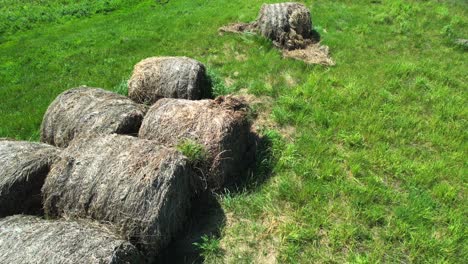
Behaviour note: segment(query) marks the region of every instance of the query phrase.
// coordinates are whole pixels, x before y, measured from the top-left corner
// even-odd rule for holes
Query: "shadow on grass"
[[[203,263],[202,250],[195,243],[202,243],[205,236],[214,237],[219,237],[221,231],[224,226],[226,219],[224,212],[221,207],[214,194],[207,192],[202,194],[197,200],[193,202],[192,207],[189,213],[190,217],[184,226],[186,227],[179,235],[167,248],[157,263]]]
[[[157,263],[203,263],[204,259],[203,255],[206,248],[211,246],[206,245],[207,238],[219,239],[226,222],[226,216],[217,198],[218,195],[223,195],[223,193],[215,193],[207,191],[203,193],[193,202],[191,211],[189,213],[189,218],[185,225],[184,229],[164,251]],[[270,178],[276,161],[272,151],[273,142],[270,137],[266,136],[262,137],[255,134],[255,159],[251,164],[243,176],[236,183],[225,189],[225,192],[231,195],[235,195],[239,193],[252,192],[258,189],[264,182]],[[224,253],[218,248],[212,249],[217,251],[216,253],[221,255]]]
[[[318,42],[320,42],[321,38],[320,34],[319,33],[319,32],[314,29],[313,31],[312,29],[311,35],[311,39],[312,37],[313,41]]]
[[[247,171],[233,184],[226,188],[226,192],[232,194],[249,192],[253,192],[257,190],[265,181],[269,179],[272,173],[273,168],[276,162],[275,158],[272,151],[273,147],[273,142],[271,138],[267,135],[261,136],[257,134],[252,133],[252,137],[254,138],[255,146],[255,153],[254,158],[252,162],[248,167]]]

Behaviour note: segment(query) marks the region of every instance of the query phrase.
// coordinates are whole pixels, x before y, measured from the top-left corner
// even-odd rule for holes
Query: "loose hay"
[[[251,23],[233,23],[226,26],[221,27],[219,30],[219,32],[224,33],[237,33],[250,32],[254,32],[254,31],[256,27]]]
[[[57,157],[60,149],[44,144],[5,139],[0,139],[0,218],[9,215],[24,213],[33,214],[39,214],[42,212],[41,195],[41,189],[48,172],[51,164]]]
[[[6,218],[0,219],[0,260],[4,263],[114,263],[143,263],[143,257],[134,246],[118,237],[105,227],[86,221],[69,221],[65,220],[55,221],[44,220],[40,218],[32,216],[15,215]]]
[[[304,61],[309,64],[318,64],[328,66],[332,66],[336,64],[331,58],[329,54],[329,50],[328,46],[324,46],[317,44],[311,44],[303,49],[287,50],[283,50],[283,56],[286,58],[291,58]]]
[[[49,107],[43,119],[41,130],[41,141],[53,145],[60,147],[66,147],[73,138],[81,133],[109,134],[113,133],[122,134],[136,134],[146,112],[146,107],[135,103],[123,96],[98,88],[79,87],[64,92],[57,97]]]
[[[185,57],[152,57],[143,60],[136,64],[132,75],[128,82],[129,92],[129,97],[139,103],[154,104],[159,98],[176,98],[196,100],[209,97],[211,92],[206,74],[205,66],[196,60]]]
[[[184,222],[186,211],[189,207],[191,195],[191,180],[192,174],[185,157],[173,149],[161,146],[157,142],[121,135],[109,135],[100,137],[80,137],[71,142],[70,146],[62,153],[61,158],[53,167],[47,178],[43,188],[43,199],[46,216],[55,217],[63,216],[67,218],[90,218],[110,223],[116,227],[119,233],[143,251],[151,259],[171,240],[174,233],[181,228]]]
[[[290,2],[285,3],[269,4],[263,4],[256,21],[249,23],[235,23],[219,28],[220,32],[238,33],[249,32],[257,33],[273,41],[274,45],[281,49],[285,58],[292,58],[303,61],[309,64],[319,64],[327,66],[331,66],[335,64],[330,55],[329,48],[319,44],[319,40],[314,33],[313,28],[310,11],[302,4]]]
[[[206,174],[202,177],[207,183],[207,187],[214,189],[220,189],[225,185],[233,182],[242,175],[252,159],[253,145],[250,130],[250,123],[247,117],[247,104],[233,97],[219,97],[214,100],[193,101],[178,99],[162,99],[152,106],[144,120],[138,137],[154,140],[160,143],[174,146],[183,140],[190,139],[196,141],[204,146],[209,154],[207,162],[209,168],[202,171]]]

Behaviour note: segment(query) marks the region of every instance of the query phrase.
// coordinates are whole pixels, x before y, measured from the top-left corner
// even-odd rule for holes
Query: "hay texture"
[[[40,214],[42,210],[41,199],[41,189],[48,172],[51,164],[57,157],[60,149],[44,144],[5,139],[0,139],[0,218],[9,215],[24,213],[31,214]]]
[[[160,98],[177,98],[195,100],[205,98],[210,96],[210,89],[206,73],[205,66],[201,63],[193,59],[185,57],[152,57],[143,60],[135,65],[133,73],[128,82],[129,97],[138,103],[153,104]]]
[[[219,30],[220,33],[235,33],[250,32],[254,32],[256,28],[256,25],[253,23],[231,23],[231,24],[224,26],[222,26]]]
[[[287,3],[263,4],[256,21],[249,23],[234,23],[220,28],[219,32],[240,33],[249,32],[258,34],[271,40],[275,46],[282,49],[283,57],[301,60],[309,64],[320,64],[330,66],[335,64],[330,55],[328,47],[319,44],[318,32],[314,32],[312,23],[311,14],[308,8],[302,4],[293,2],[285,2]]]
[[[305,48],[311,41],[312,33],[312,23],[310,11],[303,5],[298,3],[288,2],[287,3],[267,4],[262,5],[259,15],[256,22],[258,32],[263,36],[270,39],[278,46],[289,50],[301,48]]]
[[[123,96],[98,88],[79,87],[64,92],[57,97],[48,108],[43,120],[41,128],[41,141],[59,147],[66,147],[73,138],[79,134],[83,133],[102,134],[109,134],[113,133],[122,134],[133,134],[137,133],[147,109],[144,105],[140,105]]]
[[[203,170],[203,179],[206,183],[205,187],[213,189],[219,189],[237,179],[245,170],[252,158],[251,153],[252,146],[250,130],[250,123],[247,118],[248,108],[244,102],[233,97],[219,97],[214,100],[206,100],[194,101],[178,99],[161,99],[151,107],[143,122],[138,137],[154,140],[163,144],[175,146],[184,140],[189,139],[195,141],[204,146],[209,155],[207,159],[208,168]]]
[[[23,263],[108,263],[116,264],[119,263],[143,263],[143,257],[134,246],[118,237],[109,230],[102,226],[86,221],[68,221],[64,220],[56,221],[51,221],[32,216],[16,215],[0,219],[0,259],[2,263],[18,264]]]
[[[76,138],[62,154],[49,173],[43,188],[43,197],[45,212],[48,217],[89,218],[110,223],[116,227],[118,233],[134,244],[151,258],[155,256],[162,247],[166,246],[174,234],[184,223],[185,215],[190,203],[191,193],[191,182],[192,173],[185,157],[176,150],[158,145],[157,142],[116,134],[97,137],[88,136]]]
[[[296,59],[297,60],[301,60],[309,64],[318,64],[326,66],[332,66],[336,64],[330,56],[329,47],[321,45],[317,43],[315,44],[309,44],[306,48],[302,49],[288,50],[283,50],[283,57],[288,58]]]

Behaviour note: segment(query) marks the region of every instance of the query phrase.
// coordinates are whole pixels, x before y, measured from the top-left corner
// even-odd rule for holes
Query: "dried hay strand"
[[[222,33],[237,33],[250,32],[254,32],[256,27],[255,26],[254,24],[250,23],[232,23],[228,25],[220,28],[219,27],[219,32]]]
[[[327,66],[336,65],[330,56],[329,47],[320,45],[319,40],[318,33],[314,31],[311,18],[311,14],[307,7],[302,4],[291,2],[285,2],[287,3],[263,4],[256,21],[249,23],[236,23],[230,24],[219,29],[221,33],[227,32],[232,33],[242,33],[246,32],[257,33],[268,39],[272,40],[274,45],[283,51],[283,57],[297,59],[309,64],[319,64]]]
[[[283,57],[288,58],[292,58],[297,60],[301,60],[309,64],[318,64],[326,66],[332,66],[336,64],[330,56],[329,50],[329,46],[324,46],[317,43],[315,44],[309,44],[306,48],[302,49],[288,50],[283,50]]]
[[[110,133],[125,134],[133,134],[137,133],[147,109],[146,106],[137,104],[125,97],[99,88],[80,87],[65,91],[56,98],[48,108],[43,120],[41,128],[41,141],[47,143],[60,147],[66,147],[73,138],[81,133],[112,134]]]
[[[0,219],[0,258],[3,263],[108,263],[116,264],[121,263],[143,263],[143,259],[140,253],[134,246],[118,237],[105,227],[88,221],[73,221],[63,220],[55,221],[45,220],[34,216],[16,215]]]
[[[44,144],[6,139],[0,139],[0,218],[9,215],[24,213],[31,214],[41,214],[42,210],[41,195],[41,189],[48,172],[51,164],[58,156],[60,149]]]
[[[221,188],[226,184],[232,183],[242,175],[253,158],[254,148],[248,115],[248,107],[243,101],[230,96],[210,100],[193,101],[180,99],[161,99],[151,107],[143,122],[138,137],[154,140],[160,143],[175,146],[185,139],[193,140],[204,146],[208,154],[207,161],[207,168],[201,168],[204,174],[202,178],[206,183],[204,187],[216,190]]]
[[[185,57],[152,57],[143,60],[135,65],[133,73],[128,82],[129,97],[136,102],[152,105],[160,98],[177,98],[195,100],[206,98],[211,96],[211,92],[205,68],[203,64],[193,59]]]
[[[82,136],[73,140],[68,148],[64,150],[59,160],[53,166],[42,189],[45,214],[50,217],[83,218],[89,218],[109,223],[116,227],[118,233],[138,247],[150,260],[157,254],[161,248],[167,245],[183,223],[190,204],[192,172],[185,157],[176,150],[159,145],[156,142],[127,136],[113,134],[102,136]]]

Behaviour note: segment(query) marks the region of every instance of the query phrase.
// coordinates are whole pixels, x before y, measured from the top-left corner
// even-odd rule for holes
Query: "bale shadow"
[[[251,137],[253,138],[254,145],[255,147],[250,151],[254,151],[255,155],[244,174],[240,177],[233,183],[225,188],[225,190],[220,194],[225,193],[234,194],[238,193],[253,192],[255,191],[270,178],[274,166],[276,162],[276,160],[272,152],[273,142],[269,137],[265,136],[261,136],[255,133],[251,133]]]
[[[320,42],[321,38],[321,36],[319,32],[314,29],[313,29],[311,33],[311,39],[316,43]]]
[[[216,193],[209,191],[204,192],[194,200],[191,211],[189,213],[189,219],[184,226],[184,228],[168,247],[158,260],[158,263],[166,263],[170,264],[177,263],[203,263],[204,259],[202,255],[202,250],[195,244],[202,243],[204,237],[220,238],[222,229],[224,228],[226,221],[226,216],[216,196],[226,193],[234,196],[239,193],[252,192],[256,190],[269,179],[272,173],[276,160],[272,152],[273,141],[267,136],[262,136],[252,133],[251,135],[254,140],[255,159],[249,164],[249,168],[239,180],[224,189],[224,191]],[[218,253],[223,254],[223,252]]]
[[[202,243],[205,236],[218,238],[221,234],[220,233],[225,224],[226,218],[224,211],[216,198],[215,194],[207,191],[199,196],[196,201],[193,202],[192,208],[189,213],[190,217],[184,226],[184,229],[180,233],[166,249],[164,253],[160,257],[157,262],[170,264],[177,263],[203,263],[202,251],[196,245],[196,243]]]

